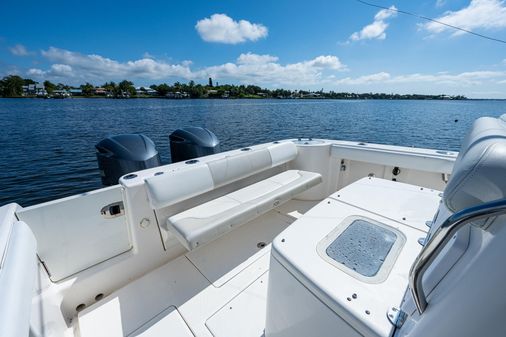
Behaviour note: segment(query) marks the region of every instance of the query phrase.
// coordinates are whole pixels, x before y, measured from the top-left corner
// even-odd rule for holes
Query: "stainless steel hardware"
[[[124,215],[125,211],[124,209],[124,205],[122,201],[118,201],[107,205],[102,208],[100,212],[103,217],[107,219],[113,218]]]
[[[501,215],[506,214],[506,199],[500,199],[464,209],[448,217],[445,221],[431,237],[425,245],[423,249],[415,261],[410,271],[409,280],[410,289],[417,308],[420,314],[424,312],[428,304],[427,299],[422,286],[422,280],[424,274],[430,265],[454,235],[465,225],[473,221],[480,220]]]
[[[396,307],[391,307],[387,312],[387,317],[391,324],[397,328],[401,327],[405,321],[407,317],[407,314],[403,311]]]

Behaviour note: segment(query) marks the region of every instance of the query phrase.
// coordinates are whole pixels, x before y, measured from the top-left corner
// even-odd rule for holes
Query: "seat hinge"
[[[407,317],[407,314],[403,311],[396,307],[391,307],[387,312],[387,317],[390,322],[393,326],[397,328],[401,328]]]

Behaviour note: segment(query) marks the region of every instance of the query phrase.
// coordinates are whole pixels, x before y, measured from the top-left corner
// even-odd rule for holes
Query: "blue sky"
[[[0,14],[0,75],[15,74],[41,81],[46,79],[76,85],[87,81],[97,85],[112,80],[131,79],[138,85],[194,81],[204,84],[211,75],[215,82],[255,84],[261,87],[359,92],[459,94],[477,98],[506,98],[506,45],[459,32],[412,17],[363,5],[354,0],[272,1],[152,1],[147,2],[133,1],[112,2],[98,1],[3,2]],[[506,2],[502,0],[459,0],[393,1],[373,0],[375,4],[416,13],[501,39],[506,39]]]

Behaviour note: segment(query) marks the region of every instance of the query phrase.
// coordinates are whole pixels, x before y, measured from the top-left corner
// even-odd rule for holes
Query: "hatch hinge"
[[[403,311],[396,307],[391,307],[387,312],[387,317],[390,322],[394,327],[398,328],[402,327],[402,326],[405,321],[407,317],[407,314]]]

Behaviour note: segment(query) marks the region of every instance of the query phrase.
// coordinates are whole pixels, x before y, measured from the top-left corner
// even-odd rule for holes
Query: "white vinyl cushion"
[[[202,164],[186,167],[178,171],[163,174],[145,179],[148,196],[150,204],[153,209],[160,209],[179,202],[261,172],[288,162],[294,159],[297,155],[297,148],[295,144],[291,142],[274,144],[266,148],[261,149],[244,151]]]
[[[452,172],[450,180],[445,189],[443,198],[447,208],[454,213],[466,208],[494,200],[506,198],[506,180],[504,176],[506,169],[506,122],[502,119],[483,117],[476,120],[471,129],[464,140]]]
[[[272,167],[271,157],[268,150],[264,149],[259,150],[245,151],[242,153],[209,162],[207,164],[211,172],[215,187],[219,187],[244,178]]]
[[[192,250],[225,234],[234,228],[243,224],[291,199],[296,195],[320,183],[322,179],[320,174],[311,172],[293,170],[289,170],[221,197],[202,204],[170,217],[167,221],[168,228],[181,242],[188,250]]]
[[[154,209],[159,209],[211,190],[215,187],[208,165],[200,165],[198,166],[188,167],[182,170],[148,178],[145,181],[151,206]]]
[[[18,221],[8,225],[13,227],[11,227],[9,239],[4,255],[4,259],[0,273],[0,336],[5,337],[9,337],[28,336],[32,298],[34,294],[37,271],[36,244],[35,236],[24,222]],[[2,226],[6,224],[0,222]]]
[[[12,228],[12,224],[17,221],[15,213],[20,206],[14,203],[11,203],[0,207],[0,269],[1,269],[8,246],[8,243]]]
[[[283,143],[272,145],[267,148],[270,154],[272,163],[272,167],[280,165],[290,161],[296,158],[297,154],[297,146],[292,142],[287,142]]]

